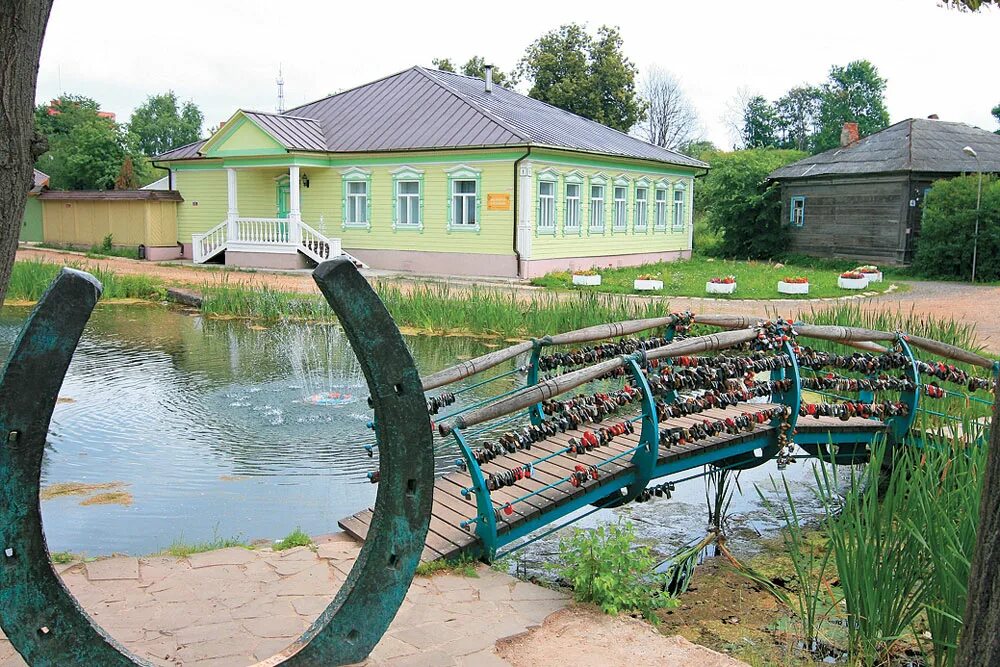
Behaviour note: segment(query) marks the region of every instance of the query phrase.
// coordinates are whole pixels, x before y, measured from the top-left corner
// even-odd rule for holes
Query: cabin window
[[[627,188],[624,186],[614,186],[614,208],[613,231],[627,231],[627,210],[626,206]]]
[[[664,188],[657,188],[655,192],[655,220],[654,225],[656,230],[665,230],[667,225],[667,190]]]
[[[685,207],[684,190],[682,186],[678,186],[674,191],[673,198],[673,229],[682,229],[685,227],[686,217]]]
[[[538,228],[539,233],[555,233],[555,200],[556,184],[551,181],[539,181],[538,189],[539,195],[539,205]]]
[[[368,186],[367,181],[357,180],[347,182],[347,192],[346,213],[345,222],[349,225],[366,225],[368,222]]]
[[[644,187],[637,187],[635,195],[634,212],[634,231],[641,232],[645,232],[647,227],[647,215],[648,211],[647,206],[648,188]]]
[[[402,180],[397,182],[397,224],[401,226],[417,226],[421,224],[420,215],[420,185],[419,181]]]
[[[589,232],[603,233],[605,221],[605,189],[604,185],[591,185],[589,216]]]
[[[792,226],[798,227],[802,227],[804,223],[805,202],[806,198],[802,196],[791,197],[790,216],[790,222]]]
[[[581,211],[581,185],[578,183],[567,183],[565,194],[565,210],[564,231],[570,230],[576,232],[580,229]]]
[[[469,227],[477,225],[477,180],[454,180],[452,191],[452,225],[460,227],[465,226]]]

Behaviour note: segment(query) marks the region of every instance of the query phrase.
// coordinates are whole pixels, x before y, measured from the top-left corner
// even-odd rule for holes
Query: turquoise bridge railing
[[[993,388],[999,368],[993,360],[946,344],[901,333],[732,316],[677,313],[659,318],[616,323],[533,339],[448,368],[422,380],[427,393],[513,361],[516,367],[458,388],[452,396],[485,390],[490,383],[521,374],[526,384],[488,396],[478,395],[435,421],[439,436],[453,439],[461,456],[455,464],[469,475],[460,495],[475,506],[475,513],[457,524],[478,538],[470,550],[487,559],[525,538],[589,507],[606,509],[642,499],[666,488],[660,480],[704,465],[740,471],[786,455],[791,461],[793,444],[812,456],[844,463],[864,462],[874,439],[882,436],[893,446],[911,441],[919,415],[959,422],[963,417],[922,405],[922,399],[963,400],[969,405],[992,406],[992,400],[973,394]],[[575,405],[593,396],[625,391],[629,398],[619,407],[588,421],[553,427]],[[584,441],[610,426],[629,430],[613,447],[589,446]],[[992,372],[985,378],[940,362],[920,361],[911,348],[915,345],[926,353]],[[801,346],[807,338],[853,347],[846,355]],[[740,396],[740,412],[718,420],[719,402]],[[692,323],[718,327],[725,331],[689,338]],[[535,453],[528,433],[550,433]],[[944,381],[966,383],[968,392],[941,388]],[[541,474],[538,467],[559,463]],[[690,386],[676,381],[695,377]],[[575,394],[584,387],[594,394]],[[499,470],[495,459],[510,467]],[[742,418],[740,426],[725,423]]]

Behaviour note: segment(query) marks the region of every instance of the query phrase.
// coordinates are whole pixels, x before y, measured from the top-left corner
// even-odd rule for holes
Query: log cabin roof
[[[914,118],[899,122],[845,147],[838,147],[782,167],[769,174],[769,179],[784,180],[822,176],[914,172],[947,174],[977,171],[977,161],[963,152],[965,145],[976,149],[983,172],[1000,172],[1000,135],[962,123],[920,118]]]

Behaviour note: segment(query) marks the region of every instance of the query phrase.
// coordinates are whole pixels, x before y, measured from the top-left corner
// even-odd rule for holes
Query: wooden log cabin
[[[771,173],[769,179],[781,183],[782,219],[790,228],[790,252],[823,257],[846,257],[866,262],[889,264],[906,264],[912,260],[919,233],[924,196],[934,181],[967,173],[1000,173],[1000,135],[962,123],[942,121],[933,116],[925,119],[907,119],[864,138],[859,138],[856,123],[846,123],[841,134],[841,146],[785,166]],[[962,152],[965,146],[973,147],[979,160]]]

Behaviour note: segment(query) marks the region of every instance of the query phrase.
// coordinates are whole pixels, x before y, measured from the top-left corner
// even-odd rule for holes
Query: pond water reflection
[[[195,542],[221,537],[277,539],[298,527],[311,534],[336,532],[338,519],[372,505],[376,489],[366,478],[378,461],[367,457],[363,445],[372,443],[367,386],[342,331],[335,325],[284,324],[264,328],[233,320],[214,320],[157,306],[101,306],[95,311],[68,372],[53,419],[43,465],[43,484],[121,482],[129,497],[107,504],[80,504],[94,495],[63,495],[43,502],[43,521],[50,550],[91,554],[150,554],[176,541]],[[623,515],[636,521],[639,533],[665,553],[704,533],[706,519],[703,481],[697,480],[681,485],[674,499],[595,513],[582,525]],[[406,340],[423,375],[487,351],[491,345],[471,338],[409,336]],[[774,528],[775,519],[763,511],[752,484],[776,472],[771,464],[743,476],[743,495],[733,502],[736,530],[751,536]],[[0,316],[0,351],[5,358],[27,311],[6,307]],[[458,406],[524,381],[518,374],[464,394]],[[450,469],[458,453],[451,440],[435,439],[439,473]],[[809,464],[799,464],[789,470],[800,496],[808,502]],[[526,551],[540,557],[554,548],[553,537]],[[337,393],[338,400],[317,405],[307,400],[311,395]]]

